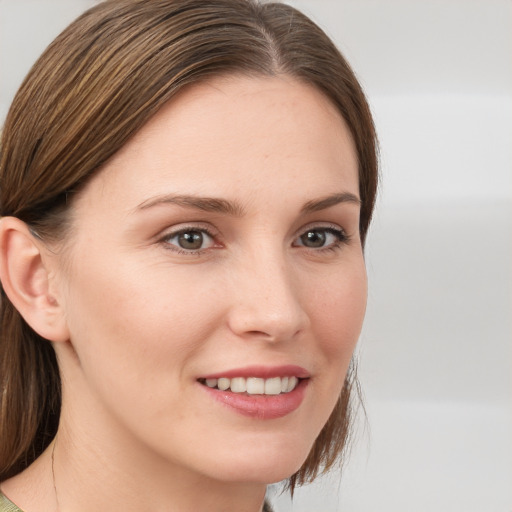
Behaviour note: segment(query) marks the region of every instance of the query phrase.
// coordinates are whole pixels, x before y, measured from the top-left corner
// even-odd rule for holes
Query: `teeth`
[[[231,381],[230,388],[232,392],[236,392],[240,393],[248,391],[247,390],[247,386],[246,379],[244,378],[232,378]]]
[[[265,388],[265,383],[264,379],[258,378],[247,378],[247,393],[250,394],[264,394]]]
[[[230,379],[226,378],[212,379],[206,379],[205,384],[211,388],[217,388],[220,390],[231,390],[231,392],[253,394],[277,395],[281,393],[287,393],[295,389],[299,381],[297,377],[293,376],[291,377],[277,377],[266,379],[253,377],[247,378],[239,377]]]
[[[298,380],[297,377],[291,376],[288,381],[287,392],[289,392],[293,390],[297,385],[298,384]]]
[[[230,388],[231,381],[227,378],[219,378],[218,381],[217,385],[218,389],[222,390],[226,390]]]
[[[217,379],[206,379],[206,385],[209,387],[213,388],[217,386]]]
[[[266,395],[277,395],[281,393],[281,378],[277,377],[276,378],[272,378],[268,379],[265,380],[265,384],[264,391]]]

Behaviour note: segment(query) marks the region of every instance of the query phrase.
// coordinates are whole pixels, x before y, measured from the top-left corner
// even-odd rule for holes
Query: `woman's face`
[[[122,447],[124,457],[145,455],[173,467],[224,481],[269,482],[286,478],[300,467],[335,405],[361,328],[366,304],[366,275],[358,229],[359,221],[357,158],[349,131],[335,108],[317,90],[288,78],[230,77],[191,87],[165,106],[87,185],[73,205],[73,227],[55,280],[70,334],[70,344],[57,344],[64,385],[63,424],[86,425],[77,442],[107,447]]]

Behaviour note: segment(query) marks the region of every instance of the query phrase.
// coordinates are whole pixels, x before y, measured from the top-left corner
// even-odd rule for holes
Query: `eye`
[[[335,248],[339,246],[340,244],[348,241],[348,236],[340,229],[329,227],[321,227],[309,229],[297,238],[294,243],[294,246],[303,246],[312,249]]]
[[[195,229],[187,228],[168,235],[163,239],[166,243],[176,247],[179,250],[186,252],[196,252],[207,249],[213,246],[215,242],[212,236],[205,229]]]

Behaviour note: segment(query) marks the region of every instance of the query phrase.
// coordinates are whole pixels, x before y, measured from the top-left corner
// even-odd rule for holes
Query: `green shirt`
[[[0,492],[0,512],[24,512],[9,500]]]
[[[0,512],[23,512],[22,510],[13,503],[0,492]],[[263,508],[263,512],[272,512],[272,510],[267,502],[266,501]]]

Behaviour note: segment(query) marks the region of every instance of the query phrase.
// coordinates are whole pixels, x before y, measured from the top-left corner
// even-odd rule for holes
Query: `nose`
[[[229,328],[239,337],[265,340],[271,342],[276,342],[290,340],[306,329],[309,324],[309,318],[301,300],[301,282],[294,273],[290,265],[285,262],[285,258],[276,256],[264,257],[254,258],[232,274],[233,281],[232,301],[228,317]]]

